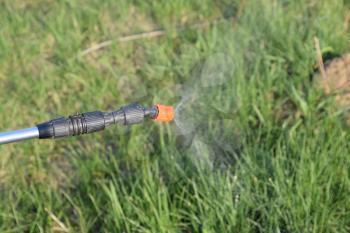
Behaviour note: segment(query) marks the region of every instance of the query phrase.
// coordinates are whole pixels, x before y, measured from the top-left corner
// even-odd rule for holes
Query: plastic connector
[[[67,118],[62,117],[37,125],[39,132],[39,138],[57,138],[91,133],[103,130],[105,129],[105,121],[104,114],[98,110],[94,112],[89,112],[70,116]]]

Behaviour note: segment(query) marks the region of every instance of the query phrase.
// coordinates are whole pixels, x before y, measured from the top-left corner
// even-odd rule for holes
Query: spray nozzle
[[[157,109],[157,115],[153,118],[157,121],[160,122],[171,122],[174,118],[174,108],[171,106],[167,106],[158,104],[155,106]]]

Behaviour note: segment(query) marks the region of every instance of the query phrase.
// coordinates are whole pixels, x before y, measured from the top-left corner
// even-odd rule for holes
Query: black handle
[[[98,111],[82,113],[73,115],[66,118],[62,117],[37,125],[39,132],[39,139],[52,138],[58,138],[70,136],[74,136],[78,135],[91,133],[103,130],[110,125],[119,123],[125,125],[137,124],[142,122],[146,116],[153,118],[157,117],[158,111],[156,106],[149,108],[145,108],[140,105],[135,103],[121,108],[119,110],[110,112],[104,112]]]

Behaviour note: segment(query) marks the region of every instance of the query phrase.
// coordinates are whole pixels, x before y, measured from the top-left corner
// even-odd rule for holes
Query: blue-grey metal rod
[[[29,128],[11,131],[0,133],[0,145],[3,144],[20,141],[39,137],[39,132],[37,127],[32,127],[34,128]]]

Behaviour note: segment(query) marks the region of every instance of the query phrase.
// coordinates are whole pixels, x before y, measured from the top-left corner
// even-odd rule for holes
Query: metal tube
[[[0,145],[3,144],[20,141],[33,138],[38,138],[39,136],[39,132],[37,127],[32,127],[34,128],[29,128],[12,131],[0,133]]]

